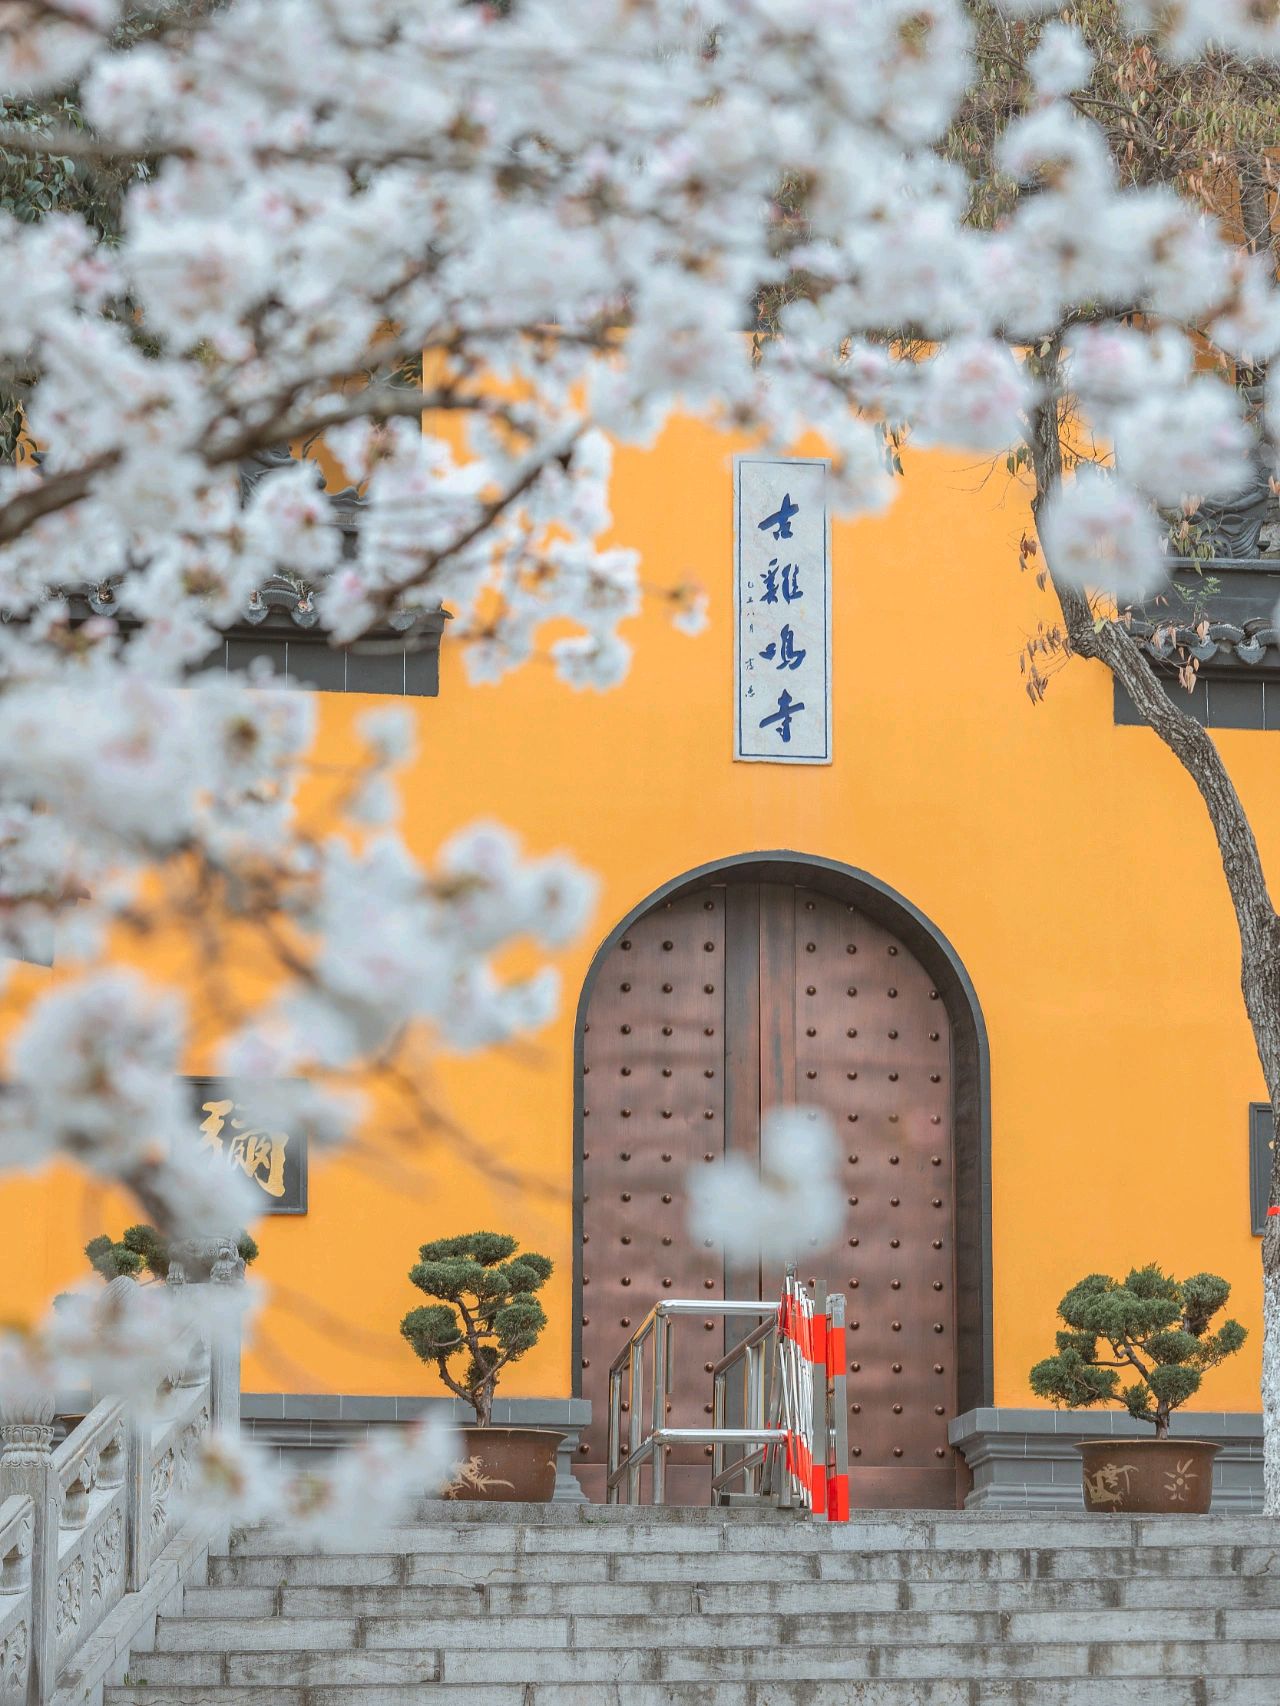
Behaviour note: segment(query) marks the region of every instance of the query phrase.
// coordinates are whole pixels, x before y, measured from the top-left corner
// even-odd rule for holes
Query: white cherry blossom
[[[1042,540],[1056,571],[1070,586],[1111,593],[1122,602],[1140,598],[1155,588],[1162,578],[1161,537],[1146,500],[1133,488],[1095,465],[1085,464],[1049,499],[1037,520]]]
[[[1159,328],[1149,334],[1129,325],[1109,322],[1075,329],[1067,337],[1068,377],[1077,395],[1090,410],[1104,414],[1109,409],[1164,390],[1184,388],[1191,376],[1195,352],[1186,336],[1173,328]]]
[[[893,499],[888,439],[902,432],[974,454],[1009,449],[1047,406],[1067,410],[1117,471],[1084,466],[1046,499],[1041,542],[1062,580],[1123,602],[1159,581],[1162,528],[1153,509],[1234,492],[1257,450],[1228,385],[1193,371],[1193,347],[1257,365],[1280,352],[1280,299],[1269,266],[1169,187],[1119,188],[1106,137],[1071,98],[1090,78],[1088,53],[1048,0],[999,0],[1038,31],[1029,103],[999,130],[997,157],[1020,189],[996,230],[974,228],[966,171],[937,151],[973,77],[972,28],[963,0],[522,0],[507,10],[443,0],[226,0],[192,28],[117,35],[119,0],[0,0],[0,84],[19,97],[78,85],[89,129],[75,143],[126,161],[121,234],[106,242],[71,214],[22,225],[0,214],[0,363],[29,385],[21,465],[0,468],[0,936],[7,951],[57,959],[66,974],[31,1004],[10,1045],[10,1083],[0,1107],[8,1153],[26,1166],[61,1157],[140,1190],[171,1227],[220,1223],[231,1207],[179,1143],[184,999],[110,963],[113,931],[150,929],[169,900],[192,932],[223,918],[274,955],[268,992],[229,1017],[223,1052],[232,1074],[322,1081],[335,1146],[359,1124],[340,1082],[403,1047],[487,1047],[545,1023],[558,996],[553,966],[512,982],[497,970],[512,941],[554,952],[589,921],[595,888],[570,860],[479,826],[424,861],[396,833],[395,768],[409,756],[402,719],[366,719],[349,769],[314,762],[315,696],[201,668],[268,576],[299,584],[335,643],[405,636],[443,609],[475,682],[547,657],[567,689],[607,690],[628,672],[631,620],[654,594],[690,635],[721,602],[702,565],[642,563],[613,522],[611,441],[647,446],[682,409],[778,455],[818,433],[838,514],[872,513]],[[806,1121],[769,1136],[767,1181],[708,1185],[710,1224],[746,1238],[822,1225],[817,1127]],[[1253,0],[1124,0],[1123,17],[1165,53],[1280,56],[1280,19]],[[210,1459],[209,1480],[271,1515],[251,1469]],[[324,450],[356,487],[338,516],[309,458]],[[303,780],[335,790],[330,835],[299,809]],[[307,460],[262,472],[242,502],[245,459],[305,445]],[[752,303],[781,305],[755,337]]]
[[[234,1512],[239,1523],[248,1526],[272,1522],[282,1524],[303,1549],[337,1549],[373,1545],[403,1518],[406,1506],[444,1486],[461,1454],[459,1437],[444,1423],[427,1420],[402,1428],[386,1428],[363,1443],[338,1454],[329,1466],[282,1475],[274,1452],[221,1430],[204,1436],[191,1456],[188,1479],[177,1499],[183,1516],[213,1521]]]
[[[1029,57],[1028,64],[1038,93],[1050,97],[1061,97],[1088,84],[1094,65],[1094,57],[1076,26],[1056,21],[1045,26],[1035,49]]]
[[[182,1004],[175,992],[153,987],[138,974],[123,970],[108,970],[47,994],[8,1048],[8,1093],[2,1105],[6,1155],[26,1165],[42,1164],[60,1155],[75,1159],[93,1172],[127,1175],[141,1165],[163,1158],[170,1134],[181,1129],[184,1118],[182,1085],[177,1075],[184,1036]]]
[[[21,96],[37,94],[72,81],[104,45],[121,12],[121,0],[11,0],[0,12],[0,87]]]
[[[1280,55],[1280,14],[1263,0],[1182,0],[1170,5],[1167,0],[1122,0],[1122,11],[1132,31],[1156,34],[1163,49],[1175,58],[1191,59],[1211,47],[1227,48],[1246,55]]]
[[[1254,440],[1244,422],[1234,390],[1214,378],[1199,378],[1180,388],[1152,391],[1110,417],[1118,466],[1126,480],[1160,504],[1177,505],[1191,498],[1224,499],[1237,494],[1249,481]]]
[[[732,1156],[709,1168],[699,1167],[688,1173],[689,1225],[695,1237],[713,1240],[729,1257],[794,1259],[812,1247],[823,1247],[838,1232],[843,1211],[838,1172],[838,1146],[828,1117],[818,1110],[799,1107],[773,1110],[762,1119],[759,1164]]]
[[[1242,362],[1257,364],[1270,360],[1280,351],[1280,299],[1276,292],[1273,273],[1261,256],[1241,256],[1234,257],[1231,276],[1232,291],[1229,302],[1211,321],[1212,336],[1219,347]]]
[[[1033,388],[1005,343],[994,339],[957,339],[947,344],[937,356],[920,366],[921,392],[916,408],[923,436],[933,442],[965,449],[999,451],[1021,438]]]

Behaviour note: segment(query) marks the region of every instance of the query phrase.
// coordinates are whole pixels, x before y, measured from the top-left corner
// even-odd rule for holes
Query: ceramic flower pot
[[[470,1427],[459,1430],[463,1445],[462,1456],[439,1496],[448,1499],[471,1501],[547,1502],[552,1498],[556,1477],[556,1453],[566,1435],[550,1430],[492,1425],[486,1428]]]
[[[1210,1442],[1180,1439],[1153,1440],[1115,1438],[1081,1442],[1075,1446],[1083,1458],[1083,1499],[1086,1510],[1097,1513],[1152,1513],[1203,1514],[1211,1509],[1213,1461],[1220,1447]]]

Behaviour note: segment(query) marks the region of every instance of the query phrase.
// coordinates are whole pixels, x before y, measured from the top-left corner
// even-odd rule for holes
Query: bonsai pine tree
[[[515,1238],[485,1231],[425,1243],[409,1276],[414,1285],[437,1302],[408,1311],[401,1323],[401,1332],[422,1361],[434,1363],[445,1386],[472,1406],[479,1427],[490,1426],[495,1385],[501,1370],[533,1348],[546,1324],[547,1316],[535,1294],[551,1276],[553,1264],[547,1257],[529,1251],[518,1255]],[[450,1369],[455,1357],[467,1358],[460,1379]]]
[[[1248,1333],[1235,1319],[1228,1319],[1210,1333],[1210,1323],[1227,1302],[1231,1285],[1219,1277],[1202,1272],[1179,1282],[1153,1265],[1131,1271],[1122,1283],[1102,1274],[1092,1274],[1075,1285],[1059,1303],[1058,1313],[1067,1330],[1056,1333],[1057,1354],[1036,1364],[1029,1373],[1033,1392],[1061,1406],[1084,1408],[1103,1402],[1122,1403],[1133,1418],[1154,1424],[1158,1440],[1168,1437],[1170,1412],[1188,1402],[1201,1387],[1203,1374],[1240,1349]],[[1124,1370],[1137,1376],[1129,1385],[1120,1385]]]
[[[145,1272],[160,1280],[167,1278],[171,1256],[169,1246],[153,1226],[140,1224],[127,1228],[118,1241],[105,1234],[97,1236],[86,1245],[84,1252],[92,1267],[108,1282],[122,1276],[136,1277]],[[258,1245],[248,1233],[241,1231],[237,1241],[238,1253],[248,1266],[259,1254]]]

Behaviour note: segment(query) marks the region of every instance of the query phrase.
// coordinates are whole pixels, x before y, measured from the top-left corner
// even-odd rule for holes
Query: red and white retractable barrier
[[[842,1293],[836,1293],[828,1298],[826,1306],[825,1354],[822,1381],[827,1416],[826,1513],[829,1522],[848,1522],[850,1515],[850,1496],[848,1436],[846,1397],[846,1332],[844,1318],[845,1301]]]
[[[784,1466],[796,1503],[834,1522],[849,1521],[849,1486],[847,1442],[844,1305],[843,1295],[833,1295],[821,1310],[789,1267],[780,1304],[778,1341],[779,1423],[785,1429]]]

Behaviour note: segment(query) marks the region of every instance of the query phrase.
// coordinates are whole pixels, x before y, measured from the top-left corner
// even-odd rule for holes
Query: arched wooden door
[[[752,1260],[725,1270],[719,1252],[693,1240],[686,1223],[685,1181],[689,1171],[732,1153],[758,1158],[761,1111],[803,1102],[826,1110],[841,1140],[845,1225],[831,1248],[796,1252],[803,1274],[845,1291],[849,1326],[848,1419],[854,1504],[943,1508],[957,1503],[957,1464],[947,1441],[947,1421],[958,1412],[960,1342],[952,1025],[938,983],[899,935],[852,900],[803,881],[713,881],[662,902],[633,922],[600,960],[581,1024],[580,1391],[593,1400],[594,1423],[584,1438],[578,1472],[591,1497],[603,1497],[608,1364],[654,1302],[662,1297],[775,1296],[779,1275]],[[680,1323],[674,1424],[706,1423],[712,1365],[725,1346],[720,1321]],[[669,1462],[669,1495],[674,1502],[705,1502],[708,1476],[703,1451],[678,1451]]]

